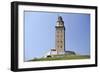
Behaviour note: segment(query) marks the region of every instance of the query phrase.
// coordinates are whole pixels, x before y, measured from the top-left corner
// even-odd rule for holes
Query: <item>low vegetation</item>
[[[47,57],[43,58],[35,58],[31,60],[28,61],[46,61],[59,60],[69,60],[82,59],[89,59],[91,57],[88,55],[69,55],[63,54],[65,55],[51,55],[53,56],[49,55]]]

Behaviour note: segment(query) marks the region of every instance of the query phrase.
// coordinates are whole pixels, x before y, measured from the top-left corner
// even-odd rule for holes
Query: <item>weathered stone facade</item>
[[[55,35],[55,48],[57,52],[57,54],[64,54],[65,52],[65,31],[64,22],[61,16],[59,16],[57,22],[56,27],[55,25],[56,30]]]

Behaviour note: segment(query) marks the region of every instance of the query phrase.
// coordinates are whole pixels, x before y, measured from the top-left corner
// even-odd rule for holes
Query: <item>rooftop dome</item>
[[[58,21],[63,21],[62,17],[60,16],[58,16]]]

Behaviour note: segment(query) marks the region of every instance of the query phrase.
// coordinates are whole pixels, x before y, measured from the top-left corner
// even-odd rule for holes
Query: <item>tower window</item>
[[[57,38],[59,38],[59,35],[57,35]]]
[[[62,46],[59,47],[62,48]]]
[[[62,41],[61,42],[62,44]]]

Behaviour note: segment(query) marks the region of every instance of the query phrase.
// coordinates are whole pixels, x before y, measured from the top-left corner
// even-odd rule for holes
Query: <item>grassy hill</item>
[[[69,60],[82,59],[89,59],[91,57],[88,55],[69,55],[63,54],[65,55],[53,55],[51,58],[50,56],[45,58],[36,58],[28,61],[46,61],[59,60]]]

